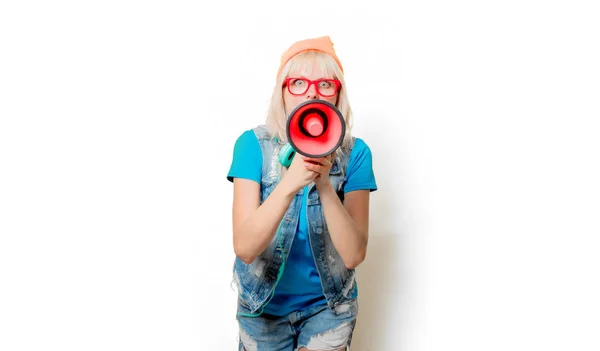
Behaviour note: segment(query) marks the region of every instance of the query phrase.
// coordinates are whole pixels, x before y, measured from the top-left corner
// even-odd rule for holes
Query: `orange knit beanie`
[[[280,66],[277,72],[277,79],[285,65],[291,58],[300,53],[304,51],[313,50],[320,51],[325,53],[332,57],[337,63],[342,71],[343,73],[343,68],[340,61],[335,52],[333,43],[329,36],[321,36],[323,37],[313,38],[307,39],[295,42],[282,54]]]

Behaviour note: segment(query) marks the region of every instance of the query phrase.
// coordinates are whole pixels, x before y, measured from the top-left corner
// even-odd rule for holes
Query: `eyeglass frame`
[[[330,97],[335,96],[335,94],[339,92],[341,88],[341,81],[337,79],[324,78],[315,80],[311,80],[304,77],[286,77],[283,83],[283,87],[287,86],[287,89],[290,94],[297,96],[304,95],[309,90],[311,85],[315,85],[317,93],[321,96],[326,97]],[[292,80],[303,80],[308,82],[308,86],[304,92],[297,94],[293,93],[290,89],[290,84],[288,83]],[[335,92],[331,95],[325,95],[321,94],[319,88],[318,83],[323,82],[323,81],[332,82],[335,84]]]

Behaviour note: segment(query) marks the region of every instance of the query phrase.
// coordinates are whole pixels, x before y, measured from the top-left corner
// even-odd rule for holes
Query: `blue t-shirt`
[[[308,237],[308,227],[306,211],[306,204],[308,192],[306,186],[302,202],[297,231],[281,279],[277,284],[273,298],[264,308],[265,313],[282,316],[298,310],[319,304],[326,304],[318,272],[312,254]],[[260,184],[262,171],[262,154],[258,140],[252,130],[247,130],[237,140],[234,147],[233,158],[227,178],[230,182],[235,178],[242,178],[255,181]],[[357,190],[365,190],[376,191],[377,187],[372,167],[372,157],[369,147],[362,139],[356,138],[350,157],[347,170],[347,182],[345,186],[345,193]]]

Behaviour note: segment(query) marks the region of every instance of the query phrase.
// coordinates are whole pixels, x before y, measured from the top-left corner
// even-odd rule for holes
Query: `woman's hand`
[[[304,163],[306,169],[312,171],[317,174],[316,178],[314,180],[317,189],[323,189],[331,184],[329,177],[329,173],[332,166],[332,157],[331,155],[321,158],[311,158],[305,157],[301,155],[297,155],[303,159]]]
[[[319,175],[319,173],[309,169],[307,164],[302,155],[296,153],[292,162],[288,169],[285,170],[282,176],[282,180],[281,181],[285,186],[291,193],[296,194],[300,189],[314,181]]]

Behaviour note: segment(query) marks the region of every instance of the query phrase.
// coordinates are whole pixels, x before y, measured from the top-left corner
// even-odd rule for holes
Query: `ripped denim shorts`
[[[239,351],[296,351],[303,347],[312,350],[349,350],[358,312],[358,304],[356,299],[337,305],[333,311],[327,305],[315,306],[300,311],[296,311],[284,316],[273,316],[266,313],[256,317],[237,316],[239,327]]]

